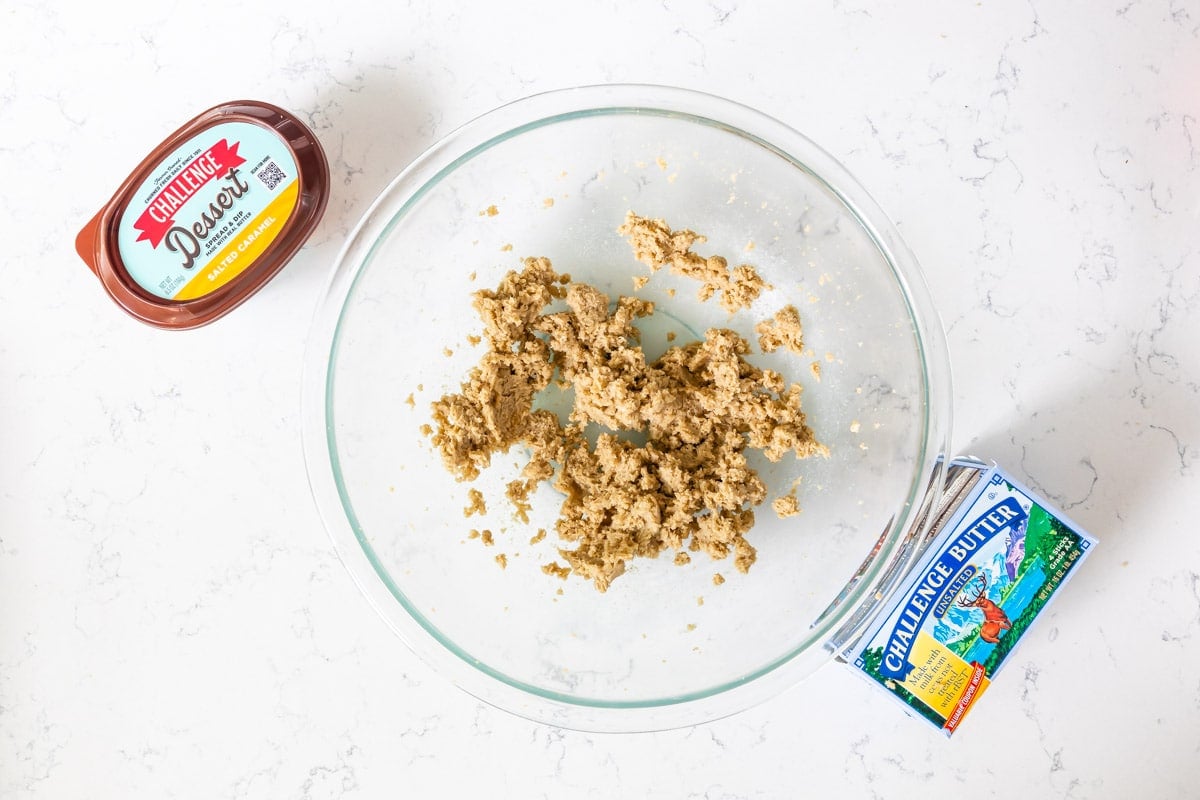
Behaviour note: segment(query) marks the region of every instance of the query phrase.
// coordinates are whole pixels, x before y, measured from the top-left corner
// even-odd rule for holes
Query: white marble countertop
[[[1179,0],[1070,3],[799,4],[784,0],[636,3],[463,2],[241,4],[45,4],[19,1],[0,4],[0,264],[0,798],[773,797],[848,796],[1197,797],[1200,772],[1200,283],[1200,6]],[[999,460],[1100,538],[1101,544],[951,742],[902,715],[885,695],[833,664],[765,706],[697,728],[643,735],[591,735],[548,728],[484,706],[431,672],[372,613],[335,557],[309,495],[299,442],[300,361],[313,308],[340,241],[390,176],[451,128],[503,102],[549,88],[610,81],[656,82],[705,90],[755,106],[803,131],[843,161],[893,217],[922,263],[947,330],[955,376],[955,448]],[[310,120],[330,156],[334,185],[327,215],[308,247],[265,291],[220,323],[188,334],[160,334],[121,315],[73,252],[73,236],[151,146],[204,107],[243,96],[277,102]]]

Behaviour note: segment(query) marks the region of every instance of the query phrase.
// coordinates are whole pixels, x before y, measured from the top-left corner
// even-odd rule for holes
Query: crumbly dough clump
[[[787,305],[775,314],[772,319],[758,323],[755,327],[760,347],[763,352],[773,352],[782,346],[797,354],[802,354],[804,350],[802,327],[798,311],[793,305]]]
[[[565,496],[556,526],[566,567],[548,563],[542,570],[562,578],[572,570],[605,591],[633,557],[655,557],[665,550],[705,552],[717,560],[733,555],[735,568],[745,573],[755,559],[755,549],[744,537],[754,523],[754,507],[766,498],[766,486],[744,457],[747,447],[759,449],[773,462],[790,452],[799,458],[828,453],[807,424],[800,402],[801,387],[744,360],[750,345],[732,330],[708,329],[703,340],[669,348],[659,360],[648,364],[633,322],[654,312],[653,303],[622,296],[610,307],[609,297],[591,285],[565,282],[546,258],[527,258],[521,272],[509,272],[496,289],[477,292],[473,298],[489,348],[457,393],[447,394],[431,405],[436,428],[432,438],[448,470],[460,480],[472,480],[500,453],[519,443],[530,451],[520,479],[509,483],[506,494],[524,518],[529,496],[541,482],[549,482]],[[534,397],[552,385],[574,391],[574,406],[565,425],[551,412],[534,408]],[[606,429],[591,447],[584,437],[584,428],[593,422]],[[648,440],[639,446],[616,434],[622,431],[641,431]],[[676,232],[683,253],[697,235]],[[546,313],[554,300],[565,300],[566,310]]]
[[[794,489],[789,494],[776,498],[772,503],[772,507],[778,517],[782,519],[798,515],[802,513]]]
[[[706,242],[705,237],[687,229],[672,230],[664,220],[642,217],[631,211],[618,231],[629,239],[637,259],[655,271],[668,264],[673,273],[696,279],[703,284],[698,294],[700,301],[706,301],[719,291],[721,307],[732,313],[749,306],[764,290],[770,288],[753,267],[745,263],[730,269],[726,258],[716,255],[705,258],[691,251],[692,244]]]
[[[486,503],[482,494],[478,489],[469,489],[468,496],[469,505],[463,509],[463,513],[464,517],[469,517],[475,514],[483,515],[487,513]]]

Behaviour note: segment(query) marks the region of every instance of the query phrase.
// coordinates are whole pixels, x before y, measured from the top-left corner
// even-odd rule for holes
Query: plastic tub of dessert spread
[[[174,132],[139,164],[78,236],[75,248],[116,304],[136,319],[159,328],[185,329],[207,324],[231,311],[264,286],[292,258],[314,230],[325,208],[329,189],[327,160],[318,141],[299,119],[275,105],[245,100],[226,103],[205,111]]]
[[[651,730],[712,720],[772,697],[833,658],[845,659],[927,718],[954,729],[1017,633],[1053,591],[1034,593],[1067,573],[1091,540],[1057,547],[1059,530],[1011,483],[974,461],[946,462],[952,393],[945,339],[914,258],[886,216],[841,165],[804,136],[757,111],[711,96],[663,87],[601,86],[538,95],[491,112],[440,141],[395,178],[350,234],[318,309],[310,336],[304,387],[304,447],[314,497],[342,561],[374,608],[417,654],[472,695],[533,720],[587,730]],[[944,551],[928,546],[934,534],[953,537]]]

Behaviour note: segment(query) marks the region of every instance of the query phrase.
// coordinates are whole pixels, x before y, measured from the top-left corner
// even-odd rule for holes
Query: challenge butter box
[[[956,730],[1030,626],[1083,561],[1097,541],[995,465],[974,464],[983,474],[955,511],[848,657],[855,669],[904,704],[906,711],[941,728],[949,736]]]

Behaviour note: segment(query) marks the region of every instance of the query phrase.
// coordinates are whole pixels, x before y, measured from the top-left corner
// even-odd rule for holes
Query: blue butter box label
[[[952,735],[1030,626],[1088,554],[1097,541],[994,465],[983,476],[949,519],[847,659],[856,670],[906,705],[906,710]]]

